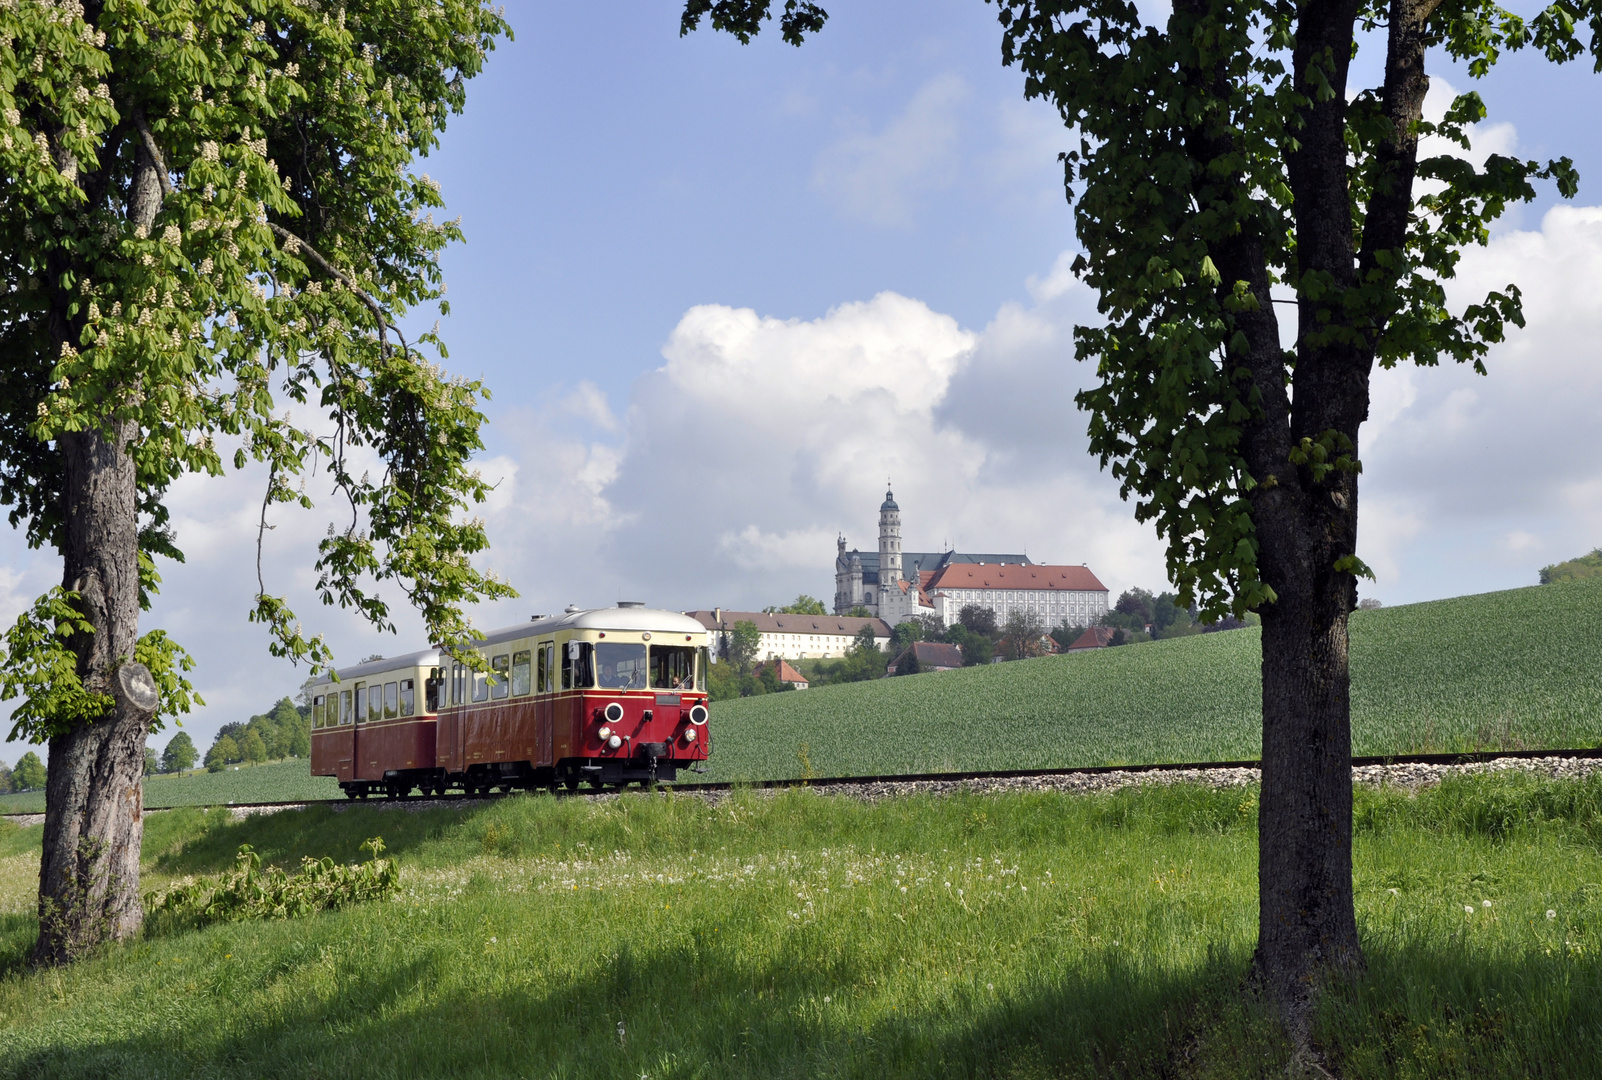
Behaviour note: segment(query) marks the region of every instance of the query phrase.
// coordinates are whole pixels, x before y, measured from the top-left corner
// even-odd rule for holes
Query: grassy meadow
[[[225,868],[242,842],[283,866],[306,854],[357,860],[362,839],[381,834],[403,865],[399,892],[390,900],[295,921],[237,923],[143,938],[69,970],[30,974],[20,963],[35,928],[29,913],[40,831],[0,823],[0,1077],[925,1077],[1284,1076],[1285,1051],[1241,984],[1255,936],[1255,791],[1179,786],[1076,797],[1042,793],[901,798],[870,804],[805,791],[737,792],[713,808],[695,798],[633,794],[605,802],[519,797],[473,808],[318,807],[235,822],[227,811],[174,810],[146,820],[145,888]],[[1357,905],[1370,968],[1366,980],[1328,995],[1317,1036],[1343,1077],[1591,1077],[1602,1049],[1602,780],[1457,779],[1422,794],[1359,790],[1356,844]]]
[[[1260,755],[1260,632],[1255,628],[984,667],[812,689],[718,703],[713,712],[714,752],[709,779],[769,779],[801,775],[804,760],[820,776],[1250,759]],[[1602,579],[1499,592],[1354,614],[1351,624],[1353,753],[1362,755],[1602,746]]]
[[[212,773],[202,770],[181,774],[147,776],[144,781],[144,804],[156,807],[236,804],[256,802],[338,798],[341,794],[336,781],[329,777],[311,777],[307,759],[290,759]],[[44,792],[36,791],[0,796],[0,813],[35,813],[44,811]]]

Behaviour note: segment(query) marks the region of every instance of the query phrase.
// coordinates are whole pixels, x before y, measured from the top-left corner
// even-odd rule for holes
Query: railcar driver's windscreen
[[[651,684],[653,688],[680,690],[690,690],[694,688],[694,662],[696,650],[693,646],[654,646],[650,648],[651,668]]]
[[[595,658],[599,687],[615,689],[647,689],[647,650],[645,644],[601,642],[595,646]]]

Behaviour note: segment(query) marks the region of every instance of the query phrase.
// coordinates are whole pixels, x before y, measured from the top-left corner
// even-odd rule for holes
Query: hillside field
[[[1061,656],[727,701],[713,705],[713,756],[704,780],[748,780],[973,770],[993,770],[1253,759],[1260,753],[1260,635],[1255,628]],[[1483,750],[1592,747],[1602,745],[1602,580],[1585,580],[1356,613],[1351,624],[1354,754],[1367,755]],[[303,758],[223,772],[147,777],[144,801],[152,807],[338,797],[333,779],[309,777]],[[0,796],[0,813],[42,811],[43,793]]]
[[[300,919],[164,927],[65,970],[28,971],[41,829],[0,823],[0,1080],[483,1077],[763,1080],[822,1077],[1002,1080],[1287,1077],[1287,1051],[1242,985],[1256,935],[1256,789],[1178,785],[1082,796],[1035,792],[859,801],[805,790],[738,791],[713,806],[697,798],[635,794],[599,801],[522,796],[475,806],[322,806],[235,821],[227,810],[178,809],[146,819],[142,887],[226,869],[243,843],[285,868],[307,855],[357,861],[362,838],[382,834],[401,871],[392,898]],[[1581,782],[1480,775],[1411,795],[1391,789],[1357,788],[1354,843],[1356,913],[1369,967],[1363,983],[1333,988],[1320,1009],[1316,1036],[1336,1074],[1349,1080],[1581,1079],[1595,1077],[1602,1023],[1601,775]]]
[[[807,763],[816,776],[1089,766],[1255,758],[1260,752],[1260,631],[1248,629],[942,673],[931,673],[722,702],[713,707],[714,753],[709,780],[767,779],[799,776]],[[1355,613],[1350,627],[1355,755],[1602,746],[1602,582],[1593,579]]]
[[[145,806],[157,807],[224,804],[289,800],[338,798],[340,794],[337,784],[331,777],[310,777],[307,759],[291,759],[213,773],[202,770],[184,774],[148,776],[144,782]],[[38,791],[0,796],[0,813],[36,813],[44,810],[44,792]]]

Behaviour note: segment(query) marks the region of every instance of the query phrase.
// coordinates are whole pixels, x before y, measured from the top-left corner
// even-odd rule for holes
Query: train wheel
[[[570,792],[578,790],[580,782],[580,777],[575,774],[570,774],[563,778],[563,783],[566,789]]]

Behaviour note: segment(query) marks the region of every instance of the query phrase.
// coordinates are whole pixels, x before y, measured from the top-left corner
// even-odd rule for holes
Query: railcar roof
[[[592,609],[536,618],[530,622],[487,631],[483,640],[477,643],[479,647],[509,640],[552,633],[563,630],[603,630],[633,632],[703,634],[707,631],[699,622],[679,612],[635,606]]]
[[[401,655],[374,660],[351,666],[337,669],[340,681],[344,682],[353,679],[403,668],[430,667],[439,665],[439,651],[434,648]],[[331,682],[325,678],[324,682]]]

